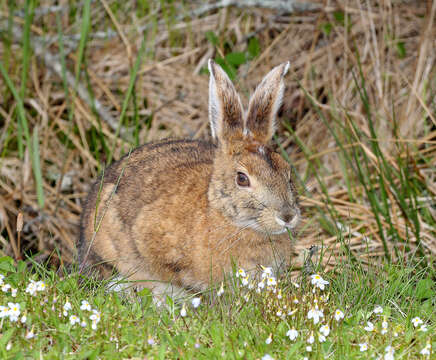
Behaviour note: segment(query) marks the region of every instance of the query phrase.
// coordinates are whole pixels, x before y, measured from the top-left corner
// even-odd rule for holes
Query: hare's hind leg
[[[120,269],[120,272],[125,275],[125,278],[130,286],[134,287],[138,290],[146,288],[150,289],[151,293],[153,294],[153,298],[156,303],[161,302],[165,303],[166,296],[170,297],[176,301],[181,301],[185,298],[189,297],[191,295],[184,288],[174,284],[170,282],[160,280],[156,280],[156,276],[154,276],[148,272],[137,268],[133,270],[127,271],[122,271],[128,269]]]

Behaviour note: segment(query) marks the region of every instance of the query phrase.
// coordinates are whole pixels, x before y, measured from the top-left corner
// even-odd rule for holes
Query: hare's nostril
[[[295,214],[286,214],[282,215],[281,219],[286,223],[287,223],[287,224],[291,222]]]

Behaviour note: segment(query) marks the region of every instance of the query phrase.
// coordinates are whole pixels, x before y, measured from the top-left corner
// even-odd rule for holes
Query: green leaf
[[[233,65],[229,63],[225,60],[222,58],[219,57],[215,59],[215,62],[220,65],[222,69],[226,72],[230,79],[230,80],[234,80],[237,74],[236,69]]]
[[[218,43],[218,38],[214,32],[210,30],[211,31],[207,31],[205,34],[206,39],[213,45],[216,46]]]
[[[255,58],[256,57],[259,55],[261,50],[259,40],[255,37],[253,37],[249,40],[247,49],[249,54],[251,58]]]
[[[405,45],[403,41],[400,41],[396,43],[397,53],[399,58],[404,58],[406,56],[406,52]]]
[[[17,270],[19,273],[23,273],[27,271],[27,266],[26,262],[22,261],[23,260],[19,260],[17,266]]]
[[[10,257],[6,256],[0,258],[0,270],[4,272],[16,272],[16,269],[14,265],[14,260]]]
[[[345,23],[345,15],[343,11],[336,11],[332,13],[336,22],[343,26]]]
[[[321,29],[326,36],[330,35],[331,32],[333,28],[333,25],[330,23],[323,23],[325,24],[321,25]]]
[[[243,52],[232,52],[228,54],[225,57],[228,62],[229,63],[237,67],[242,64],[243,64],[247,61],[246,54]]]

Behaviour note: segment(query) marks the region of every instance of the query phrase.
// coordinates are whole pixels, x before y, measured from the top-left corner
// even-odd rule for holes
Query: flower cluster
[[[7,307],[5,306],[0,306],[0,318],[4,318],[9,317],[10,321],[13,322],[17,322],[19,316],[21,312],[20,308],[20,304],[16,303],[9,302]]]
[[[10,289],[11,293],[12,298],[13,297],[16,297],[17,293],[17,289],[11,287],[11,285],[7,283],[4,283],[4,275],[0,274],[0,285],[2,292],[7,293],[8,293]]]
[[[41,292],[46,290],[46,285],[44,281],[38,281],[30,280],[30,281],[26,288],[25,292],[31,295],[31,296],[35,296],[37,292]]]
[[[32,279],[23,287],[24,291],[21,292],[17,302],[11,299],[17,297],[17,289],[15,289],[9,284],[5,282],[5,276],[0,273],[0,285],[3,293],[10,298],[6,300],[7,305],[0,305],[0,320],[7,319],[12,323],[16,323],[24,329],[23,338],[30,341],[38,335],[34,328],[38,329],[38,323],[33,319],[28,320],[30,308],[38,304],[42,306],[46,304],[51,296],[51,291],[48,291],[47,283],[42,280],[37,281]],[[81,318],[77,315],[72,313],[73,307],[71,303],[68,299],[60,306],[59,318],[63,315],[72,326],[79,324],[83,327],[87,326],[86,318],[89,319],[92,329],[96,330],[101,318],[101,314],[97,309],[93,309],[87,300],[82,300],[80,307],[82,313],[86,312],[90,313]],[[43,308],[42,313],[50,311],[57,312],[57,307],[58,299],[55,293],[52,297],[52,305],[50,309]],[[6,349],[12,348],[12,342],[8,342]],[[32,324],[28,328],[27,323]],[[43,295],[38,298],[41,293]]]
[[[90,303],[86,300],[81,300],[80,310],[90,312],[89,319],[91,322],[91,328],[95,331],[97,328],[97,324],[101,321],[101,316],[100,312],[96,309],[92,309]],[[80,326],[85,327],[87,326],[87,322],[83,319],[82,321],[76,314],[71,314],[69,317],[69,321],[71,325],[80,324]],[[67,300],[63,306],[63,314],[66,318],[72,309],[72,304]]]

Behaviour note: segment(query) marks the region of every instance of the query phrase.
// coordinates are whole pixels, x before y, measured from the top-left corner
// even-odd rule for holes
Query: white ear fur
[[[211,58],[208,62],[208,67],[210,75],[209,86],[209,118],[212,138],[216,140],[216,135],[218,123],[218,120],[222,117],[221,108],[217,93],[217,87],[214,72],[212,67],[213,63]]]

